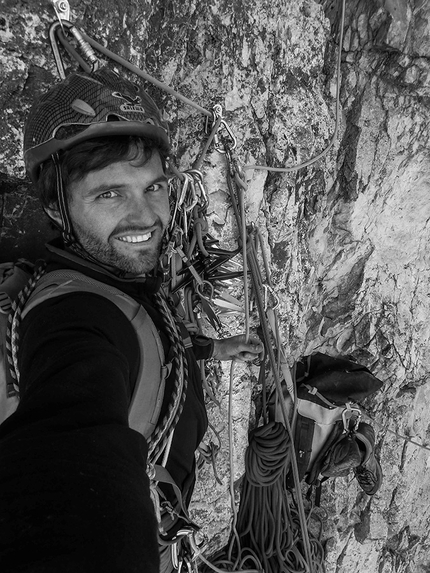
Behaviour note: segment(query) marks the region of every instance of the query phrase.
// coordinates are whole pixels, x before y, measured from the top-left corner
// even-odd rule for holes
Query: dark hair
[[[59,160],[63,184],[66,194],[71,183],[78,181],[92,171],[104,168],[113,163],[125,160],[135,162],[136,166],[144,165],[151,157],[154,150],[159,152],[164,168],[167,162],[167,154],[165,150],[157,145],[153,140],[138,136],[117,136],[113,137],[101,137],[88,140],[60,153]],[[56,172],[54,163],[52,159],[43,163],[37,186],[38,193],[44,208],[49,208],[57,203]]]

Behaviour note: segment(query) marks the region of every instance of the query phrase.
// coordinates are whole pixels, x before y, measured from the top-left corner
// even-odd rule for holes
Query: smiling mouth
[[[148,234],[134,235],[128,235],[120,237],[116,237],[117,240],[127,243],[143,243],[149,241],[152,235],[152,233],[146,233]]]

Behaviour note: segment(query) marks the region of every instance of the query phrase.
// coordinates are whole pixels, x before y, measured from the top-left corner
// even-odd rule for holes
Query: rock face
[[[366,407],[377,434],[377,451],[385,475],[382,489],[370,499],[352,482],[339,478],[324,485],[322,503],[329,513],[324,528],[328,573],[358,573],[424,572],[430,570],[429,402],[430,285],[430,200],[429,128],[430,124],[430,6],[423,0],[363,0],[347,2],[342,47],[339,129],[327,155],[309,167],[281,174],[246,168],[248,188],[245,199],[248,224],[254,222],[261,230],[279,303],[282,339],[290,362],[313,351],[350,355],[370,368],[385,383],[381,392],[367,401]],[[296,165],[322,152],[335,130],[336,63],[342,8],[341,1],[297,0],[293,2],[256,0],[196,2],[133,0],[94,2],[74,0],[71,16],[88,34],[207,109],[219,103],[238,142],[236,156],[241,165]],[[23,4],[5,0],[0,18],[1,107],[5,121],[0,124],[1,237],[1,260],[40,256],[51,231],[42,220],[30,183],[25,180],[21,152],[23,122],[33,97],[58,78],[46,39],[47,25],[55,19],[52,6],[31,0]],[[208,433],[213,442],[222,442],[216,465],[221,486],[208,466],[202,468],[192,511],[211,539],[211,548],[226,542],[231,522],[227,422],[229,375],[225,364],[211,367],[218,404],[208,406],[215,433]],[[203,114],[149,85],[149,91],[162,104],[171,127],[176,163],[183,169],[189,168],[202,150],[205,140]],[[210,200],[209,213],[210,233],[228,247],[235,246],[238,236],[226,184],[226,158],[211,148],[202,165]],[[234,368],[234,391],[232,400],[234,481],[241,476],[249,422],[255,423],[256,369]],[[243,315],[225,317],[224,331],[234,333],[243,331]]]

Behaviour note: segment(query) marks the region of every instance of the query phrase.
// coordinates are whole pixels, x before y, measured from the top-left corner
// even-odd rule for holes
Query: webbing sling
[[[165,365],[164,353],[161,340],[152,320],[142,305],[129,296],[114,287],[104,284],[77,271],[69,270],[59,270],[47,273],[39,281],[23,311],[22,318],[33,308],[48,299],[70,293],[83,292],[94,293],[105,297],[116,305],[126,316],[130,321],[136,332],[141,356],[138,374],[129,410],[129,423],[131,428],[136,430],[148,439],[155,428],[159,417],[165,388],[165,380],[170,370],[170,365]]]

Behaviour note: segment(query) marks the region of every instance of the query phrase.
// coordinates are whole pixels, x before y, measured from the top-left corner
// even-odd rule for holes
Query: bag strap
[[[336,408],[336,404],[335,404],[324,397],[317,389],[317,388],[308,384],[303,383],[302,386],[306,388],[310,394],[317,397],[325,404],[331,409]]]
[[[156,427],[161,409],[165,387],[165,381],[170,371],[170,364],[166,365],[162,343],[157,330],[152,320],[142,305],[118,289],[91,278],[77,271],[66,269],[47,273],[40,280],[25,307],[22,314],[22,318],[35,307],[50,298],[78,292],[89,292],[103,296],[112,302],[125,314],[132,324],[137,334],[140,353],[140,365],[134,390],[129,409],[129,423],[131,428],[136,430],[148,439]]]

